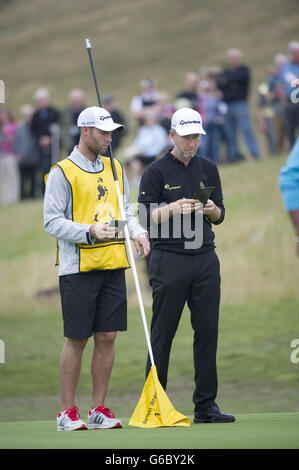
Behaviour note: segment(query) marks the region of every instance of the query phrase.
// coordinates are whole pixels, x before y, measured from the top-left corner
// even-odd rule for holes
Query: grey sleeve
[[[142,233],[146,233],[147,235],[147,232],[139,223],[135,215],[134,214],[134,205],[130,204],[130,200],[129,185],[125,172],[123,172],[124,195],[124,207],[127,221],[130,235],[131,238],[134,238]],[[136,204],[136,213],[138,206],[136,202]]]
[[[44,228],[47,233],[59,239],[72,243],[79,243],[90,244],[91,240],[89,234],[90,224],[83,224],[77,223],[72,220],[72,201],[71,188],[69,183],[66,179],[60,167],[54,167],[50,172],[47,180],[44,201]]]

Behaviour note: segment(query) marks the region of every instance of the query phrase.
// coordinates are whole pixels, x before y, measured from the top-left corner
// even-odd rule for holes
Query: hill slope
[[[24,2],[10,0],[0,2],[0,16],[1,48],[0,52],[1,76],[6,85],[6,101],[16,114],[21,104],[31,100],[33,92],[40,86],[47,86],[51,91],[54,104],[61,107],[66,104],[68,91],[74,87],[86,88],[88,101],[94,104],[96,96],[94,92],[85,45],[85,37],[92,40],[94,57],[101,89],[114,94],[122,107],[127,110],[131,97],[139,91],[139,81],[146,76],[156,79],[161,89],[169,92],[171,99],[183,85],[183,74],[190,69],[198,71],[205,65],[223,65],[225,50],[229,47],[237,47],[244,51],[244,60],[253,67],[253,91],[263,77],[276,52],[285,52],[288,41],[298,38],[298,6],[296,0],[269,0],[245,2],[234,0],[217,1],[189,0],[185,2],[178,0],[128,0],[124,1],[88,0],[83,2],[78,0],[51,1],[31,0]]]

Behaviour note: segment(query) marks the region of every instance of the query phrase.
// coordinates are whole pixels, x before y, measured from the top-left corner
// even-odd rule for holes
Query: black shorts
[[[91,336],[96,332],[106,332],[125,331],[127,328],[127,308],[126,291],[125,272],[122,268],[121,270],[84,272],[76,274],[65,275],[59,277],[59,281],[63,319],[64,323],[64,336],[70,338],[87,338]]]

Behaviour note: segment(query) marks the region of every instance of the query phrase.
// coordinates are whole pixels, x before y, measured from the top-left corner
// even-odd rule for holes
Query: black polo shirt
[[[223,221],[225,213],[222,191],[221,182],[217,166],[214,162],[199,156],[195,155],[187,166],[182,162],[174,157],[173,153],[169,152],[166,155],[152,163],[146,170],[141,180],[138,201],[139,205],[139,215],[140,223],[150,232],[150,224],[156,224],[152,221],[151,213],[154,208],[152,204],[170,203],[178,200],[182,198],[192,198],[197,189],[201,187],[216,186],[210,197],[221,210],[221,217],[214,224],[218,225]],[[195,254],[205,252],[215,248],[214,238],[215,238],[211,223],[205,215],[202,219],[203,240],[202,245],[198,248],[186,248],[186,242],[190,242],[191,238],[186,238],[184,230],[182,229],[179,237],[174,225],[175,221],[171,218],[166,222],[169,226],[169,236],[163,236],[162,224],[156,225],[155,237],[151,237],[151,246],[154,248],[177,252]],[[191,216],[191,229],[196,230],[194,212]],[[175,216],[181,218],[181,227],[183,228],[183,215]]]

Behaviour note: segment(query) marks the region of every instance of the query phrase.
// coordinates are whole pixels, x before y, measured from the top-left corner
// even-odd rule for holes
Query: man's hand
[[[136,250],[137,254],[143,258],[143,259],[147,257],[150,252],[150,244],[145,233],[142,233],[134,238],[133,240]]]
[[[118,230],[118,228],[109,226],[109,224],[107,223],[97,223],[90,226],[90,233],[92,237],[98,240],[108,240],[115,237],[116,234]]]
[[[211,222],[214,222],[218,220],[221,216],[221,211],[219,207],[215,205],[215,203],[211,200],[209,198],[206,204],[203,208],[202,210],[203,214],[207,216]]]
[[[201,204],[197,199],[190,199],[182,198],[169,205],[174,214],[183,214],[181,215],[189,214],[200,209],[202,205]]]
[[[164,206],[154,209],[152,213],[152,218],[156,224],[162,223],[172,217],[176,214],[183,214],[181,215],[189,214],[200,209],[202,205],[198,200],[194,199],[189,199],[183,198]]]

